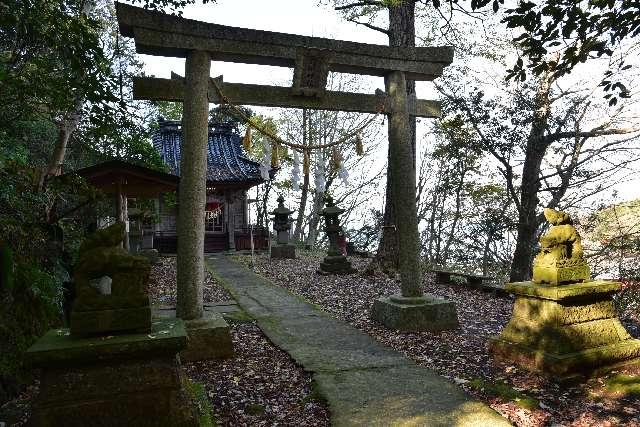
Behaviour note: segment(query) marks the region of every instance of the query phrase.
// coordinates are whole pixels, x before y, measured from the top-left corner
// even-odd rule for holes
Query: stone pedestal
[[[234,354],[229,325],[219,313],[205,309],[204,311],[203,318],[184,322],[188,338],[187,345],[185,349],[180,352],[181,361],[188,362],[203,360],[232,358]],[[175,319],[176,313],[175,309],[164,309],[154,311],[154,316],[163,319]]]
[[[295,249],[295,245],[286,244],[284,245],[275,245],[271,247],[271,255],[270,255],[272,259],[296,259]]]
[[[620,289],[620,283],[608,281],[589,281],[578,283],[553,286],[526,282],[511,283],[506,285],[506,290],[516,296],[512,317],[500,336],[490,339],[490,350],[496,358],[515,363],[526,369],[540,372],[561,379],[581,374],[599,374],[618,366],[637,362],[640,355],[640,341],[632,338],[617,319],[612,300],[612,295]]]
[[[186,345],[186,334],[181,320],[153,322],[151,333],[99,337],[95,338],[73,338],[67,329],[51,330],[33,345],[28,351],[28,358],[34,366],[42,368],[42,377],[39,395],[34,403],[31,424],[35,426],[113,426],[117,425],[138,426],[159,425],[198,426],[196,412],[182,386],[183,380],[177,355]]]
[[[321,262],[320,267],[317,271],[318,274],[327,275],[341,275],[352,274],[358,272],[352,266],[345,256],[341,255],[329,255]]]
[[[403,297],[399,295],[393,295],[388,297],[381,297],[374,302],[371,313],[372,320],[388,328],[406,332],[453,330],[458,327],[458,321],[455,306],[452,302],[429,295],[418,297]]]

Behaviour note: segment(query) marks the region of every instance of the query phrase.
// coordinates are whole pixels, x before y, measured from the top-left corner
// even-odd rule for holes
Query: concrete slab
[[[423,367],[407,365],[403,366],[379,369],[341,371],[330,373],[318,373],[314,378],[320,393],[326,397],[332,416],[332,426],[397,426],[497,426],[510,425],[504,418],[485,405],[470,398],[453,384]]]

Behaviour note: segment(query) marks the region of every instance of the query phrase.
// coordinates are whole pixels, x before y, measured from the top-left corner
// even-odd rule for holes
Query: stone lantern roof
[[[278,203],[278,207],[274,209],[271,213],[272,215],[276,216],[280,216],[287,217],[295,211],[287,208],[284,205],[284,198],[281,194],[277,199]]]
[[[327,195],[325,198],[326,203],[326,207],[322,209],[320,215],[325,216],[332,216],[330,217],[337,216],[345,212],[345,209],[340,208],[335,205],[331,196]]]

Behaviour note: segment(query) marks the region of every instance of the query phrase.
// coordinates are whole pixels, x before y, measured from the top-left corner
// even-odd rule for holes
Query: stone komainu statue
[[[590,280],[590,270],[584,259],[580,236],[575,228],[571,219],[567,213],[546,208],[544,212],[545,217],[552,226],[540,240],[541,251],[535,258],[533,264],[533,282],[552,284],[571,283]]]
[[[131,255],[119,245],[124,239],[125,227],[123,223],[117,223],[109,227],[98,231],[85,240],[80,247],[78,261],[74,270],[73,280],[76,293],[76,297],[71,315],[71,335],[79,336],[133,331],[138,332],[149,332],[151,324],[151,317],[148,290],[148,282],[151,264],[144,258]]]

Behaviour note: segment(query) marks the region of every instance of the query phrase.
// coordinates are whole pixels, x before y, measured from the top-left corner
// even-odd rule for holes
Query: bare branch
[[[386,7],[386,6],[383,2],[374,0],[362,0],[364,1],[360,1],[341,6],[338,6],[334,7],[334,10],[338,11],[350,9],[355,7],[370,6],[377,6]]]
[[[562,139],[578,137],[587,138],[604,136],[611,135],[620,135],[632,133],[640,132],[640,128],[624,128],[604,129],[600,129],[596,128],[589,131],[576,132],[570,131],[561,132],[557,132],[549,136],[545,139],[552,142]]]
[[[365,26],[366,27],[373,30],[383,33],[388,36],[390,34],[388,30],[374,25],[366,22],[357,21],[357,20],[350,18],[347,19],[347,20],[356,24]]]

